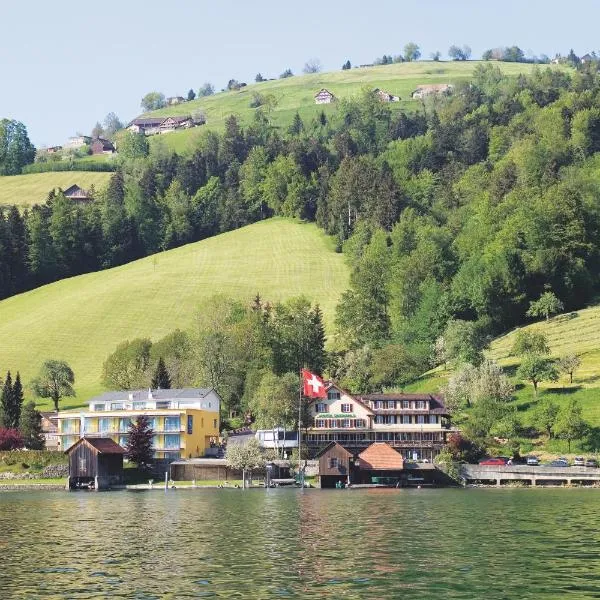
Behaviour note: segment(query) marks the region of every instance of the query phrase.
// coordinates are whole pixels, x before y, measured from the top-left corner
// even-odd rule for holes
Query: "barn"
[[[109,438],[94,438],[82,437],[64,452],[69,456],[69,474],[68,483],[69,489],[85,488],[106,489],[113,485],[117,485],[123,483],[123,459],[125,451],[121,446]]]

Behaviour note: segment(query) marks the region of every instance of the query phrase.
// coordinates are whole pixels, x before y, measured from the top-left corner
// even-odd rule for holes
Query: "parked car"
[[[578,456],[580,457],[575,457],[573,464],[575,466],[585,466],[585,461],[584,457]]]
[[[569,465],[569,461],[564,457],[559,457],[561,458],[552,461],[549,466],[554,467],[568,467]]]
[[[535,466],[539,465],[539,460],[537,456],[530,456],[526,457],[526,464],[530,466]]]
[[[585,460],[585,465],[583,466],[587,467],[598,468],[598,462],[596,459],[592,458],[589,458]]]
[[[490,457],[488,458],[483,460],[479,462],[480,465],[489,466],[499,466],[499,465],[503,466],[507,464],[507,459],[503,457]]]

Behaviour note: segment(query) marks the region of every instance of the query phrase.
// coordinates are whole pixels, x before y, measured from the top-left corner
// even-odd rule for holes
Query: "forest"
[[[452,96],[429,98],[414,112],[393,111],[369,89],[356,98],[340,100],[335,113],[304,123],[298,114],[286,132],[272,126],[268,112],[257,107],[253,124],[243,129],[231,115],[222,134],[206,131],[190,154],[182,155],[132,140],[106,190],[96,195],[96,202],[79,206],[66,200],[61,193],[51,194],[46,203],[21,214],[15,207],[4,209],[0,223],[0,298],[62,278],[113,266],[278,215],[314,221],[332,236],[352,267],[351,284],[338,307],[334,348],[329,359],[331,374],[345,361],[371,360],[376,353],[383,370],[376,383],[353,381],[357,392],[373,386],[402,384],[436,364],[435,343],[448,328],[460,329],[481,346],[485,339],[526,321],[529,304],[550,290],[569,311],[592,302],[599,289],[600,264],[598,251],[600,159],[600,79],[592,68],[570,73],[539,67],[529,76],[506,77],[492,63],[477,66],[471,82],[457,85]]]

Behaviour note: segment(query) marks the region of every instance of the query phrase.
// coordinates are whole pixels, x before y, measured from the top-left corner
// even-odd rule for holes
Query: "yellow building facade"
[[[116,392],[110,392],[90,400],[88,410],[60,412],[58,418],[58,432],[61,448],[66,450],[81,437],[108,437],[124,447],[127,443],[129,424],[142,415],[148,418],[153,434],[154,458],[164,460],[173,460],[181,458],[192,458],[205,456],[208,448],[217,441],[219,434],[220,397],[213,389],[199,388],[185,388],[170,390],[143,390]]]

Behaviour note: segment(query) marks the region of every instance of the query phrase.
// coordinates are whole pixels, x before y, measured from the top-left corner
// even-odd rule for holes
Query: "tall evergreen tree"
[[[3,425],[6,428],[11,429],[15,427],[12,421],[12,407],[13,389],[11,373],[8,370],[4,383],[0,399],[0,403],[2,407]]]
[[[162,356],[158,360],[157,366],[152,379],[151,384],[153,389],[171,389],[171,381],[170,376]]]
[[[129,460],[137,465],[140,469],[146,469],[152,461],[153,453],[152,445],[153,431],[149,424],[148,418],[143,414],[137,418],[135,422],[131,422],[128,431],[128,440],[126,446],[126,450]]]
[[[287,131],[292,135],[297,136],[304,130],[304,124],[298,112],[296,112],[293,119],[292,123]]]
[[[325,329],[323,321],[323,314],[318,303],[312,310],[310,315],[311,325],[311,349],[310,366],[311,370],[321,376],[325,367],[326,358],[325,345],[326,340]]]
[[[23,388],[19,372],[18,371],[12,388],[10,408],[10,412],[7,416],[5,412],[5,420],[9,423],[8,427],[18,428],[19,426],[24,398]]]
[[[40,412],[36,410],[34,402],[28,402],[23,408],[20,418],[19,425],[19,429],[22,435],[25,446],[30,449],[35,450],[40,450],[44,449],[45,443],[45,439],[43,434],[41,421],[42,417]]]

